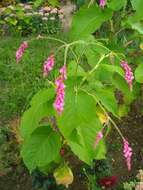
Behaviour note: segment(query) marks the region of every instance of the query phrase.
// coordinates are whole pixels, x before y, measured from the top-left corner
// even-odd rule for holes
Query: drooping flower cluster
[[[21,59],[23,55],[26,48],[28,48],[28,43],[26,41],[22,43],[19,48],[16,52],[16,61],[18,64]]]
[[[105,8],[104,7],[106,4],[106,0],[100,0],[99,5],[101,8]]]
[[[103,134],[102,131],[99,131],[96,137],[95,144],[94,143],[94,148],[96,148],[96,147],[99,143],[102,138],[103,138]]]
[[[124,146],[123,150],[124,156],[126,160],[127,167],[130,172],[131,169],[131,161],[132,153],[132,149],[129,145],[129,142],[125,139],[123,140]]]
[[[54,107],[58,114],[61,115],[62,111],[63,113],[64,105],[65,90],[65,86],[64,82],[67,78],[66,69],[66,65],[64,65],[60,70],[60,76],[57,78],[55,82],[56,86],[56,99],[54,103]]]
[[[121,65],[123,68],[125,72],[125,79],[127,82],[131,91],[132,91],[132,82],[134,78],[133,73],[130,67],[126,61],[122,61],[121,64]]]
[[[49,72],[53,69],[54,65],[54,54],[51,54],[48,58],[44,63],[43,70],[43,75],[44,77],[48,75]]]

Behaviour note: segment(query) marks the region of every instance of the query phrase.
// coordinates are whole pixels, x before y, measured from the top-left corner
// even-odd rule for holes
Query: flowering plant
[[[119,35],[122,31],[117,25],[114,29],[114,18],[113,13],[121,15],[125,20],[125,15],[128,14],[128,10],[134,10],[130,19],[139,12],[140,6],[133,0],[131,1],[132,5],[128,5],[126,0],[123,0],[118,2],[113,0],[109,1],[100,1],[99,5],[92,0],[86,5],[81,8],[74,16],[71,29],[69,33],[69,42],[51,37],[44,37],[40,36],[36,39],[55,40],[62,44],[55,52],[52,51],[43,65],[43,76],[47,79],[49,84],[46,89],[40,90],[31,100],[29,109],[23,115],[20,128],[23,139],[23,144],[21,154],[26,165],[31,172],[36,168],[50,170],[53,163],[59,164],[64,161],[64,156],[61,155],[61,149],[64,144],[68,145],[73,153],[81,160],[90,165],[93,159],[105,159],[106,153],[105,138],[110,124],[118,131],[123,143],[123,151],[128,170],[131,170],[131,165],[132,149],[128,141],[124,136],[121,131],[112,118],[112,116],[120,119],[120,107],[115,96],[116,92],[119,91],[123,94],[124,104],[129,104],[136,98],[135,90],[142,81],[142,64],[137,67],[134,75],[132,67],[129,63],[133,61],[132,56],[128,57],[128,51],[132,50],[128,48],[129,42],[119,41]],[[56,58],[59,52],[64,49],[64,58],[63,65],[58,66]],[[19,63],[23,52],[20,45],[20,49],[16,52],[20,52],[20,58],[16,53],[16,57]],[[135,30],[129,29],[134,33],[140,28],[134,27]],[[101,35],[106,28],[106,36]],[[53,72],[53,80],[49,76]],[[110,23],[110,28],[106,25]],[[131,22],[129,26],[133,27]],[[113,37],[105,38],[112,35]],[[128,24],[125,29],[129,27]]]

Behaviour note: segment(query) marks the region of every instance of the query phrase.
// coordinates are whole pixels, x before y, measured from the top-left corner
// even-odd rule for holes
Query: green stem
[[[98,68],[100,64],[103,60],[105,57],[109,56],[109,54],[105,55],[107,56],[103,55],[101,57],[93,69],[91,69],[87,75],[88,76],[85,76],[82,80],[80,84],[80,88],[82,85],[91,74]]]
[[[94,2],[94,0],[90,0],[89,4],[88,5],[88,9]]]
[[[97,97],[93,94],[90,93],[83,89],[80,89],[85,92],[89,95],[93,97],[93,98],[98,104],[105,114],[106,116],[112,124],[114,127],[116,129],[123,140],[125,139],[122,133],[116,124],[106,111],[104,107],[100,102]]]
[[[31,40],[27,40],[30,42],[36,40],[43,40],[43,39],[56,41],[62,43],[66,45],[67,43],[65,41],[52,37],[46,37],[42,36],[39,38],[32,38]]]

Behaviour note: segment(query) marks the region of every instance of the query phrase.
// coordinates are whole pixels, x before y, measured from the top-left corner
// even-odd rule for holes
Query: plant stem
[[[90,93],[83,89],[80,89],[85,92],[89,95],[93,97],[94,100],[95,98],[95,100],[98,104],[105,114],[106,116],[115,128],[116,129],[123,140],[125,139],[122,133],[116,124],[106,111],[104,107],[100,102],[96,96],[96,95]]]
[[[103,60],[106,56],[107,57],[107,55],[105,56],[106,55],[102,55],[101,57],[93,69],[89,71],[90,72],[86,75],[88,76],[85,76],[82,80],[80,84],[80,88],[81,86],[92,73],[98,68],[100,64]],[[109,54],[108,55],[109,57]]]

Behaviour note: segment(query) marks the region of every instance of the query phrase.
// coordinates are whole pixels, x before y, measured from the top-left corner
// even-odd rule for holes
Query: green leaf
[[[67,87],[65,94],[65,104],[64,111],[62,115],[62,116],[57,117],[58,126],[65,137],[68,137],[74,129],[80,126],[90,125],[95,119],[96,113],[96,103],[93,98],[86,94],[86,93],[79,91],[76,95],[76,93],[73,88],[69,88]],[[69,120],[70,117],[70,122]]]
[[[76,155],[80,158],[79,159],[85,162],[90,165],[92,164],[92,160],[95,159],[105,159],[106,150],[106,146],[105,146],[103,138],[102,140],[101,140],[96,148],[94,148],[94,144],[96,139],[97,133],[102,128],[100,123],[97,117],[94,118],[97,118],[93,121],[97,123],[88,124],[90,125],[80,126],[76,129],[78,134],[78,141],[75,141],[75,139],[69,138],[68,137],[67,141],[71,149],[74,153]]]
[[[95,79],[103,82],[108,83],[112,81],[112,76],[116,73],[117,75],[117,72],[120,76],[124,77],[124,73],[121,67],[115,65],[103,64],[103,62],[95,72]]]
[[[115,116],[118,117],[118,109],[117,102],[115,97],[114,92],[109,89],[110,90],[104,89],[98,89],[98,87],[95,91],[95,95],[97,96],[98,100],[100,100],[100,101],[106,109],[110,112]]]
[[[142,9],[143,5],[143,1],[141,0],[131,0],[132,6],[134,10],[138,11]]]
[[[53,103],[54,93],[53,89],[44,89],[36,94],[33,98],[31,102],[31,104],[32,106],[26,111],[24,113],[21,121],[20,130],[22,137],[25,138],[29,137],[30,134],[39,126],[39,122],[40,122],[42,118],[52,115],[53,115],[54,112],[53,107]]]
[[[104,157],[105,159],[105,153],[106,151],[105,146],[103,141],[99,146],[99,150],[98,147],[94,150],[94,144],[96,136],[98,131],[101,130],[102,126],[96,114],[96,103],[94,99],[85,92],[78,90],[77,93],[74,90],[74,86],[73,88],[69,88],[67,87],[65,95],[65,106],[63,114],[61,116],[57,117],[57,122],[60,129],[60,130],[65,138],[71,149],[81,160],[89,164],[91,164],[91,163],[94,158],[99,159]]]
[[[113,9],[115,11],[119,10],[124,6],[127,1],[128,0],[119,0],[121,1],[114,0],[110,0],[107,4],[109,8]]]
[[[71,61],[68,65],[68,76],[72,77],[73,76],[85,76],[85,74],[86,74],[84,70],[79,64],[80,63],[76,63],[76,61],[72,60],[74,61]]]
[[[143,83],[143,64],[142,63],[136,68],[135,73],[135,78],[137,82],[142,83]]]
[[[47,89],[43,89],[36,93],[33,97],[30,103],[31,107],[32,106],[39,104],[39,101],[41,104],[47,102],[47,100],[49,100],[53,98],[55,93],[55,92],[54,88],[51,88]]]
[[[31,171],[35,169],[37,167],[42,167],[48,164],[56,159],[59,153],[61,147],[60,136],[49,127],[51,126],[43,126],[45,127],[40,127],[35,130],[23,145],[21,153],[22,156],[25,164],[28,168]]]
[[[132,5],[133,9],[137,12],[135,13],[137,17],[142,19],[143,15],[142,6],[143,8],[143,1],[141,0],[131,0]]]
[[[58,6],[59,5],[59,1],[57,0],[48,0],[49,3],[53,6]]]
[[[93,33],[106,21],[110,19],[111,19],[112,15],[112,11],[109,9],[102,10],[98,7],[96,6],[92,6],[89,8],[85,7],[80,9],[75,15],[73,18],[73,21],[70,33],[70,37],[73,39],[80,39]]]

